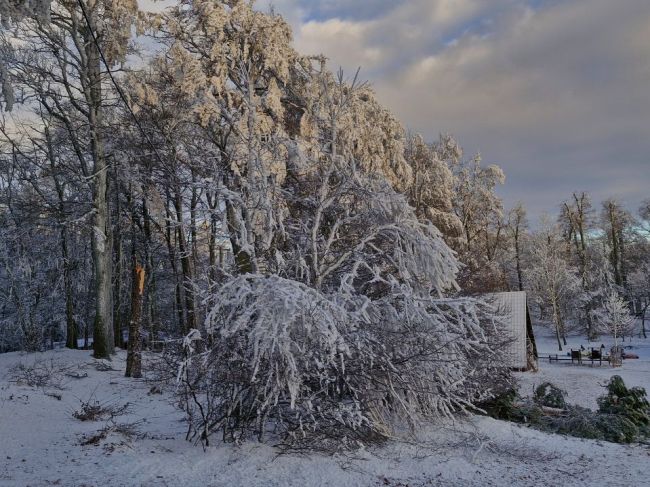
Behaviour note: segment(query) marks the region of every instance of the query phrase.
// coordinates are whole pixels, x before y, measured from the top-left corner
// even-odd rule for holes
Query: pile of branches
[[[638,387],[628,388],[620,376],[613,376],[606,387],[608,393],[598,398],[599,409],[595,411],[576,405],[566,403],[566,392],[547,381],[536,389],[532,399],[521,399],[512,389],[481,405],[487,414],[493,417],[526,424],[542,431],[583,438],[602,440],[619,443],[645,442],[650,435],[650,408],[645,389]]]

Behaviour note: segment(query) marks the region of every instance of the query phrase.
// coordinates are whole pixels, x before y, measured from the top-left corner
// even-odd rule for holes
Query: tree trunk
[[[239,223],[234,215],[236,210],[230,202],[226,202],[226,212],[229,228],[236,230],[229,232],[231,233],[231,245],[235,259],[235,263],[239,273],[244,274],[254,272],[251,254],[245,251],[244,251],[238,243],[236,239],[232,234],[239,232],[240,221]]]
[[[200,197],[200,194],[196,187],[196,175],[194,171],[192,171],[192,190],[190,202],[190,217],[191,255],[191,259],[193,267],[193,273],[196,274],[196,264],[198,261],[198,247],[197,224],[197,208]]]
[[[151,336],[151,340],[156,340],[157,331],[156,326],[156,282],[154,272],[154,261],[152,253],[152,246],[151,217],[147,202],[147,192],[145,188],[142,202],[144,241],[145,274],[147,277],[147,283],[146,320]]]
[[[113,234],[113,244],[115,252],[115,270],[114,297],[114,311],[113,332],[115,346],[123,347],[122,328],[122,261],[123,257],[122,246],[122,234],[120,222],[120,216],[121,212],[120,203],[120,186],[116,166],[113,167],[113,175],[115,187],[113,191],[114,195],[116,222]]]
[[[627,291],[627,279],[626,256],[626,246],[624,232],[623,228],[621,228],[618,233],[619,262],[619,271],[621,283],[620,285]]]
[[[559,312],[557,308],[557,304],[554,300],[552,304],[553,310],[553,320],[555,325],[556,337],[558,343],[558,347],[559,351],[563,351],[562,344],[560,326],[560,321]]]
[[[182,207],[182,203],[180,194],[177,190],[175,197],[174,204],[176,213],[177,225],[177,234],[179,249],[179,255],[181,263],[181,269],[183,276],[183,290],[185,297],[186,321],[183,332],[186,333],[190,330],[197,328],[196,323],[192,269],[191,258],[191,252],[187,244],[183,222]]]
[[[175,309],[178,320],[178,328],[182,333],[185,328],[184,307],[182,303],[181,287],[182,285],[179,274],[176,256],[175,238],[176,232],[172,232],[172,214],[170,210],[170,196],[168,190],[165,208],[166,213],[165,226],[165,238],[167,243],[170,262],[174,277],[175,283]]]
[[[561,335],[563,343],[566,347],[567,343],[566,334],[565,324],[563,319],[561,310],[560,310],[558,306],[558,311],[559,328]]]
[[[523,292],[523,278],[521,264],[520,238],[519,233],[519,228],[517,228],[515,235],[515,248],[516,268],[518,283],[518,290]]]
[[[622,283],[619,262],[620,264],[618,231],[618,224],[615,217],[613,208],[610,204],[608,208],[611,230],[609,237],[611,246],[610,259],[614,273],[615,283],[620,286]]]
[[[208,272],[209,284],[212,285],[216,282],[217,270],[217,250],[216,252],[217,238],[218,218],[216,212],[218,204],[218,198],[216,194],[211,198],[209,191],[206,195],[210,212],[210,227],[208,243],[209,257],[209,270]]]
[[[93,332],[93,348],[95,357],[109,359],[114,350],[113,334],[111,328],[113,324],[112,307],[112,250],[109,217],[109,206],[107,197],[108,187],[108,181],[107,166],[99,131],[102,121],[102,99],[100,61],[100,55],[91,31],[95,27],[91,17],[91,25],[84,32],[84,38],[88,67],[88,86],[85,91],[88,104],[88,116],[90,135],[90,146],[92,158],[94,163],[92,184],[93,194],[93,216],[92,249],[95,271],[95,283],[96,305]]]
[[[67,238],[67,232],[65,227],[62,227],[61,232],[61,242],[63,261],[63,275],[65,295],[66,321],[66,347],[69,348],[74,349],[78,348],[77,340],[78,336],[77,327],[74,318],[73,290],[70,269],[70,262]]]
[[[142,352],[142,346],[140,328],[144,290],[145,272],[144,268],[138,265],[134,256],[133,261],[132,294],[131,299],[131,315],[129,325],[129,333],[125,377],[141,378],[142,374],[142,360],[141,356]]]

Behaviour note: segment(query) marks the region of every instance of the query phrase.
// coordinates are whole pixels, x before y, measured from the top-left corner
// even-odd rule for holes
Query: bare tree
[[[534,237],[532,248],[533,265],[528,272],[528,276],[535,298],[541,303],[551,309],[553,323],[555,330],[559,351],[566,342],[566,318],[567,310],[573,305],[580,302],[582,295],[579,278],[575,269],[570,266],[566,259],[565,249],[557,227],[551,225],[547,221],[543,221],[541,230]]]
[[[518,290],[523,291],[524,289],[522,256],[528,224],[526,216],[526,211],[522,203],[518,203],[508,214],[508,231],[509,231],[513,246]]]

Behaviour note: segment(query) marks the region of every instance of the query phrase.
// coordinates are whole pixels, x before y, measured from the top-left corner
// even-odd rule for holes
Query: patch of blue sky
[[[363,1],[335,0],[300,0],[298,3],[305,12],[305,16],[304,21],[322,21],[333,18],[356,21],[369,20],[383,16],[404,2],[392,0],[367,0]]]

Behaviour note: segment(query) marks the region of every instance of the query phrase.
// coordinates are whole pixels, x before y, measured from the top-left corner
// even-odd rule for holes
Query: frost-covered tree
[[[578,306],[583,298],[580,283],[580,279],[575,269],[567,262],[565,246],[561,238],[558,227],[551,224],[545,220],[540,231],[533,235],[531,250],[532,263],[527,272],[527,278],[535,299],[539,305],[551,310],[551,318],[556,334],[559,351],[566,343],[566,325],[567,315],[573,307]]]
[[[309,199],[301,195],[301,220],[287,219],[286,226],[294,230],[276,264],[277,276],[244,275],[228,281],[215,292],[206,322],[206,337],[193,334],[191,360],[181,363],[182,395],[203,398],[210,403],[186,402],[193,433],[204,439],[217,429],[230,438],[253,433],[262,436],[271,423],[286,442],[323,440],[328,448],[343,434],[348,440],[366,441],[390,435],[398,418],[412,424],[470,409],[475,399],[489,394],[495,378],[505,375],[495,351],[500,338],[489,309],[470,298],[450,299],[443,296],[455,286],[456,260],[435,227],[419,221],[403,196],[396,194],[387,182],[340,171],[322,187],[326,202],[309,207]],[[314,214],[321,214],[322,226],[314,227]],[[210,410],[213,417],[200,413]]]
[[[627,279],[627,236],[632,222],[632,218],[629,212],[616,200],[610,199],[603,202],[601,214],[601,225],[606,234],[610,253],[609,258],[616,284],[625,287]]]
[[[74,170],[65,163],[67,148],[61,141],[61,133],[53,124],[43,124],[42,133],[28,132],[21,144],[1,144],[0,167],[0,205],[2,216],[2,259],[5,272],[0,274],[0,320],[3,324],[0,338],[5,342],[0,348],[10,350],[23,346],[40,350],[51,339],[58,340],[66,336],[69,347],[75,347],[79,331],[80,315],[79,300],[88,298],[83,281],[85,274],[83,266],[87,264],[83,242],[88,237],[77,220],[82,218],[87,208],[81,202],[89,195],[85,183],[74,176]],[[0,130],[6,134],[7,126],[2,124]]]
[[[637,314],[641,319],[641,334],[645,339],[646,335],[646,329],[645,325],[650,307],[650,200],[645,200],[641,205],[638,211],[639,218],[636,227],[636,238],[632,243],[630,251],[632,263],[628,279],[627,293]]]
[[[507,212],[503,219],[503,227],[492,269],[501,276],[499,286],[504,291],[521,291],[528,290],[528,285],[525,274],[531,262],[530,253],[531,239],[526,209],[520,201]]]
[[[454,211],[462,224],[464,238],[459,249],[460,259],[466,266],[460,279],[461,284],[469,291],[482,292],[504,288],[504,276],[498,262],[499,257],[504,248],[505,226],[502,201],[495,192],[497,186],[505,182],[505,176],[501,168],[496,165],[482,166],[481,156],[477,155],[468,161],[459,161],[453,168],[455,179],[453,203]]]
[[[511,209],[508,214],[508,221],[507,230],[509,234],[515,267],[516,274],[517,290],[524,291],[523,264],[524,256],[523,256],[527,243],[527,236],[528,222],[526,214],[526,210],[521,202]]]
[[[291,30],[280,16],[254,10],[250,3],[242,1],[226,2],[201,1],[182,3],[165,16],[162,28],[168,35],[170,55],[183,74],[176,81],[195,101],[193,110],[199,122],[216,141],[233,134],[224,153],[224,185],[238,197],[224,199],[231,244],[239,266],[245,272],[258,271],[262,255],[270,251],[274,233],[280,225],[273,200],[277,184],[282,182],[285,172],[286,148],[276,142],[284,137],[285,109],[281,101],[283,88],[287,84],[297,56],[291,45]]]
[[[643,228],[646,235],[650,237],[650,199],[644,200],[639,208],[638,213],[641,221],[641,225]]]
[[[48,21],[50,14],[50,1],[46,0],[39,0],[33,1],[25,0],[21,1],[9,0],[3,0],[0,4],[0,23],[5,27],[9,27],[12,23],[20,21],[26,18],[33,18],[42,21]]]
[[[589,338],[594,338],[595,332],[591,317],[591,310],[598,305],[593,299],[601,294],[601,282],[599,278],[602,270],[606,271],[607,265],[603,268],[593,262],[594,250],[589,248],[589,234],[595,225],[591,200],[588,194],[584,192],[579,193],[574,192],[570,200],[563,202],[559,218],[559,222],[571,256],[573,264],[577,266],[581,280],[583,291],[592,298],[586,300],[579,319]]]
[[[629,294],[635,301],[638,315],[641,320],[641,326],[640,335],[647,339],[646,325],[647,315],[650,308],[650,262],[647,261],[635,267],[637,268],[629,275]]]
[[[405,158],[406,133],[404,129],[397,119],[386,109],[380,105],[368,84],[359,82],[359,72],[347,83],[341,70],[334,74],[328,70],[324,59],[317,59],[317,66],[309,69],[306,79],[296,87],[291,87],[297,97],[297,104],[301,107],[300,126],[301,133],[307,142],[304,146],[308,155],[313,158],[318,158],[322,155],[333,154],[355,162],[363,172],[382,174],[396,191],[407,192],[413,180],[412,168]]]
[[[409,202],[414,208],[418,217],[430,221],[441,231],[449,245],[457,248],[463,232],[462,224],[453,210],[453,198],[455,183],[454,175],[451,169],[459,161],[462,156],[459,146],[451,136],[441,135],[439,141],[434,144],[426,144],[420,135],[415,135],[408,138],[405,154],[406,159],[411,167],[413,179],[408,192],[409,196]]]
[[[634,320],[630,313],[628,303],[619,295],[615,292],[611,292],[607,297],[600,308],[593,311],[594,320],[602,332],[610,333],[614,339],[614,347],[612,350],[610,362],[613,366],[621,366],[622,350],[619,346],[619,339],[630,334],[633,326]]]
[[[303,65],[299,59],[289,96],[300,109],[298,126],[276,127],[254,142],[255,147],[271,148],[275,142],[287,150],[272,160],[256,155],[256,164],[267,173],[265,204],[275,216],[271,226],[258,228],[257,238],[268,239],[266,246],[249,246],[255,257],[255,273],[247,266],[236,266],[231,274],[201,293],[208,308],[204,331],[192,331],[185,342],[186,357],[180,363],[181,394],[195,438],[205,440],[218,430],[231,439],[254,433],[261,437],[271,424],[285,441],[341,438],[364,440],[388,436],[396,421],[416,422],[467,410],[476,399],[490,393],[494,378],[502,377],[501,361],[494,359],[500,338],[487,308],[471,299],[451,299],[459,264],[437,228],[426,219],[420,219],[395,181],[394,162],[384,160],[395,147],[383,146],[384,153],[379,159],[365,131],[351,127],[364,116],[376,121],[366,86],[355,78],[347,82],[342,72],[332,76],[322,63]],[[247,212],[248,202],[238,182],[225,178],[222,197]],[[238,151],[237,130],[228,157],[246,161],[248,150]],[[245,224],[227,226],[231,235],[251,227],[243,217],[236,220]],[[393,130],[388,119],[386,133],[377,134],[384,138]]]
[[[0,186],[3,222],[12,230],[30,221],[21,238],[3,240],[0,280],[3,301],[2,322],[33,323],[42,332],[49,316],[60,325],[64,319],[71,347],[91,305],[96,307],[95,355],[108,356],[112,341],[122,342],[125,321],[133,322],[128,341],[136,340],[141,317],[146,340],[185,335],[184,348],[172,358],[178,362],[181,398],[195,438],[205,440],[217,430],[230,439],[265,433],[271,425],[286,442],[316,439],[329,447],[345,436],[349,443],[388,437],[405,422],[411,425],[468,410],[492,392],[496,381],[508,376],[497,356],[501,339],[491,308],[475,300],[457,297],[460,264],[445,238],[456,239],[462,226],[453,208],[459,179],[489,193],[500,178],[497,169],[474,168],[464,172],[460,148],[450,136],[428,146],[421,139],[409,141],[402,125],[377,99],[371,88],[354,76],[331,72],[323,56],[303,57],[292,47],[289,25],[277,14],[260,12],[244,1],[184,1],[148,21],[160,41],[160,51],[143,67],[127,63],[132,26],[143,20],[134,2],[97,2],[52,3],[49,23],[26,17],[4,40],[7,74],[19,88],[17,100],[31,117],[21,117],[23,139],[4,126],[3,167],[12,184]],[[494,212],[483,219],[473,200],[466,206],[481,258],[493,260],[501,239]],[[94,276],[97,287],[93,298],[82,293]],[[44,244],[36,250],[28,247],[38,233]],[[31,207],[30,218],[20,213]]]

